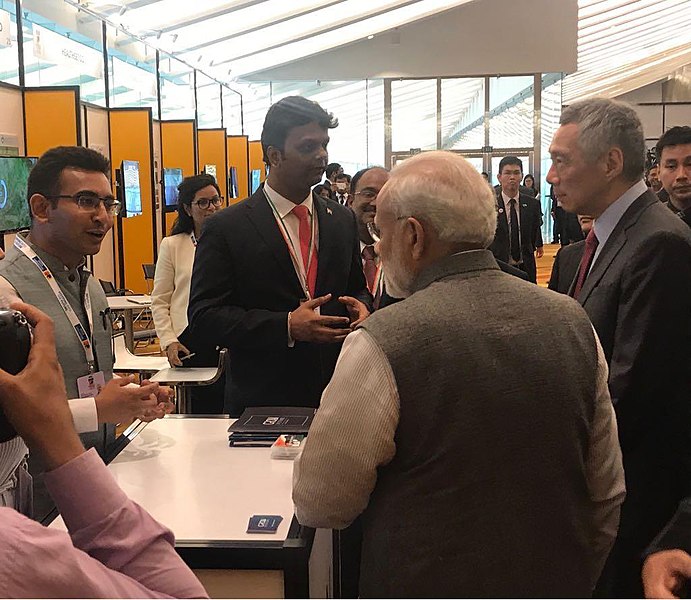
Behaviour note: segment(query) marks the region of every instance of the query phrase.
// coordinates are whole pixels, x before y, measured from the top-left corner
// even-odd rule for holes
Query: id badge
[[[105,386],[105,377],[103,372],[100,371],[95,373],[86,375],[78,378],[77,380],[78,392],[80,398],[93,398],[97,397]]]

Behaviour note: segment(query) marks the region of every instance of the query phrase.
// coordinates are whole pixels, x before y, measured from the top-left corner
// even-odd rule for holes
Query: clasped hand
[[[293,340],[322,343],[335,343],[342,342],[352,330],[369,316],[369,312],[366,306],[355,298],[348,296],[339,297],[338,301],[345,305],[348,311],[349,317],[330,316],[317,314],[316,308],[325,304],[331,300],[332,295],[328,294],[305,302],[290,315],[290,334]]]

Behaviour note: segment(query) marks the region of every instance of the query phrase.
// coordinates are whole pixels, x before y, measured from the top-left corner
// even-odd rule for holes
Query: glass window
[[[384,115],[384,90],[383,79],[367,80],[367,166],[376,165],[385,166],[385,145],[384,140],[385,136]]]
[[[88,29],[90,35],[86,35],[81,31],[67,31],[36,12],[26,10],[23,15],[23,41],[25,76],[26,85],[38,87],[45,86],[76,85],[80,86],[80,97],[82,101],[105,106],[105,88],[102,50],[101,27],[93,27]],[[35,3],[38,9],[45,7],[43,3]]]
[[[223,126],[226,130],[228,135],[241,135],[243,127],[242,120],[242,110],[241,95],[232,89],[224,85],[221,90],[223,110]]]
[[[490,99],[489,105],[490,113],[489,125],[490,135],[490,145],[496,148],[510,148],[533,147],[534,142],[533,127],[534,103],[533,76],[507,77],[489,77]]]
[[[443,79],[441,83],[442,131],[442,148],[463,150],[480,149],[485,146],[484,137],[484,117],[485,91],[484,78],[465,78],[461,79]]]
[[[551,166],[551,159],[549,153],[549,148],[555,132],[558,128],[562,105],[562,87],[563,75],[559,73],[551,73],[542,75],[541,108],[541,170],[540,193],[544,217],[543,228],[543,239],[553,239],[553,220],[551,214],[551,207],[550,186],[545,179]]]
[[[193,71],[190,67],[168,55],[160,54],[159,67],[161,94],[161,118],[169,120],[195,119],[195,107]]]
[[[220,128],[222,125],[221,110],[221,87],[219,83],[197,70],[197,124],[198,128]]]
[[[0,0],[0,80],[15,85],[19,85],[19,64],[17,40],[17,30],[15,2],[8,0]]]
[[[391,103],[392,151],[407,151],[411,149],[431,150],[437,147],[436,107],[437,109],[436,90],[437,83],[435,79],[427,80],[401,80],[392,82]]]
[[[244,83],[236,82],[233,87],[243,94],[243,111],[245,135],[251,140],[259,140],[266,114],[271,105],[271,83]]]
[[[108,61],[110,88],[110,107],[151,107],[154,120],[158,118],[157,85],[155,67],[155,50],[122,32],[108,27]]]

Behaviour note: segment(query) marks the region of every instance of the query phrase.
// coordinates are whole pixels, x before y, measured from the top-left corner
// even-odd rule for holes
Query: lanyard
[[[193,231],[190,233],[190,237],[194,247],[196,248],[197,246],[197,239]]]
[[[283,219],[264,188],[264,194],[273,212],[280,231],[286,243],[294,268],[307,299],[311,299],[307,277],[316,248],[316,220],[314,216],[315,207],[312,208],[310,223],[310,238],[307,267],[306,268],[303,262],[301,253],[298,255],[295,245]]]
[[[370,291],[373,297],[380,293],[380,289],[382,282],[383,277],[382,268],[382,263],[380,258],[379,264],[377,265],[377,269],[375,273],[375,277],[373,283],[372,288]]]
[[[14,241],[14,246],[26,256],[40,270],[54,294],[71,324],[83,348],[86,358],[90,373],[95,373],[95,360],[91,340],[84,327],[79,320],[73,308],[58,285],[50,270],[43,261],[26,242],[17,235]],[[91,331],[93,331],[93,317],[91,307],[90,296],[87,285],[85,290],[84,299],[84,306]]]

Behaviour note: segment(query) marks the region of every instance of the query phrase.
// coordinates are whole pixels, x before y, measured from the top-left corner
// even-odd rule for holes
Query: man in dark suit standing
[[[296,96],[282,99],[268,110],[261,137],[264,159],[270,171],[265,184],[247,199],[220,212],[206,222],[196,250],[189,305],[190,335],[198,345],[228,347],[230,362],[226,410],[237,417],[246,406],[318,406],[321,394],[332,375],[342,342],[351,329],[368,317],[371,300],[362,269],[356,221],[350,209],[313,194],[310,188],[321,180],[327,163],[328,130],[339,122],[315,102]]]
[[[582,240],[561,247],[557,252],[555,257],[549,282],[548,283],[548,288],[559,293],[567,294],[575,278],[584,250],[585,242]],[[572,215],[570,212],[565,214],[572,216],[577,219],[581,229],[583,238],[587,235],[592,227],[592,217],[584,215]]]
[[[497,192],[497,227],[494,240],[489,248],[497,259],[505,262],[525,272],[531,282],[537,283],[536,258],[543,257],[543,244],[541,232],[542,222],[540,204],[537,199],[527,194],[520,193],[519,188],[523,173],[522,161],[514,156],[506,156],[500,161],[498,178],[500,182],[500,188]]]
[[[691,228],[691,126],[678,126],[667,130],[659,140],[656,146],[656,151],[659,162],[659,179],[668,196],[665,205]]]
[[[550,149],[552,165],[547,176],[566,211],[594,216],[594,225],[584,244],[584,253],[570,294],[584,306],[599,336],[609,365],[609,389],[616,410],[626,478],[627,496],[623,506],[618,536],[596,592],[601,597],[642,597],[640,562],[643,551],[670,518],[681,500],[691,491],[691,302],[691,233],[686,225],[659,201],[643,181],[645,150],[642,125],[634,110],[625,104],[606,99],[591,99],[571,104],[563,112]]]

